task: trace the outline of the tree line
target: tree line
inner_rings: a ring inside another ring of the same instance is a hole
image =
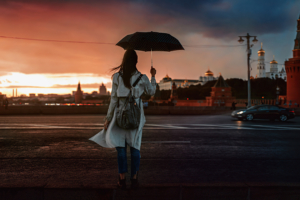
[[[280,78],[275,79],[265,78],[254,79],[250,80],[251,84],[251,99],[260,99],[264,96],[264,99],[276,99],[276,88],[279,87],[280,95],[286,95],[286,81]],[[178,99],[183,100],[187,99],[192,100],[199,100],[204,99],[208,96],[210,96],[211,88],[216,84],[216,80],[210,81],[203,85],[200,84],[196,85],[192,85],[187,88],[183,88],[179,87],[177,90]],[[238,99],[247,99],[248,91],[247,81],[242,79],[234,78],[226,79],[227,84],[231,87],[232,95]],[[159,90],[159,86],[157,84],[156,92],[154,98],[158,100],[168,100],[171,94],[171,90]],[[149,100],[151,97],[148,95],[143,94],[141,98],[144,100]]]

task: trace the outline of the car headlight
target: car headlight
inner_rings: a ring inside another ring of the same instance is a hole
[[[245,112],[244,111],[241,111],[237,112],[237,114],[241,114]]]

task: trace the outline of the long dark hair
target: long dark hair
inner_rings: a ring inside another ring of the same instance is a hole
[[[131,87],[130,79],[132,75],[132,73],[136,71],[137,70],[136,66],[137,62],[137,58],[138,58],[136,53],[135,50],[131,49],[128,49],[124,54],[123,59],[121,65],[112,69],[111,71],[116,71],[117,69],[120,73],[121,70],[123,74],[123,81],[125,86],[130,89]]]

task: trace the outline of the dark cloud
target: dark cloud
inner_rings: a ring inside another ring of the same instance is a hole
[[[244,0],[240,1],[233,0],[227,1],[220,0],[206,1],[190,1],[187,3],[182,3],[185,1],[175,0],[151,0],[153,1],[148,1],[155,13],[166,15],[175,19],[179,22],[181,21],[185,24],[180,24],[182,31],[201,33],[206,37],[221,38],[227,37],[234,38],[239,34],[244,34],[248,32],[255,34],[259,34],[278,33],[283,32],[294,27],[295,19],[300,13],[300,2],[295,0],[284,1],[280,0],[268,1],[254,0],[248,1]],[[298,9],[292,9],[298,6]]]
[[[290,29],[294,28],[295,17],[300,13],[300,1],[296,0],[289,0],[285,1],[279,0],[268,1],[254,0],[212,0],[208,1],[202,0],[192,0],[188,1],[176,0],[113,0],[108,2],[103,0],[18,0],[12,2],[44,4],[72,4],[76,3],[85,4],[95,4],[96,7],[101,7],[101,4],[111,4],[117,7],[126,4],[131,6],[136,13],[139,13],[139,9],[146,8],[149,12],[148,20],[153,22],[153,29],[156,21],[158,27],[162,26],[175,32],[182,33],[199,33],[211,38],[227,38],[234,39],[237,35],[249,32],[256,34],[280,33]],[[155,15],[165,16],[169,19],[164,23],[159,22]]]

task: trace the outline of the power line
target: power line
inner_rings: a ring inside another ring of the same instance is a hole
[[[91,44],[112,45],[116,45],[115,43],[97,42],[79,41],[75,41],[57,40],[44,39],[28,38],[19,37],[5,36],[0,36],[0,38],[7,39],[25,40],[32,41],[49,42],[69,43],[86,44]],[[223,47],[234,47],[247,46],[245,45],[183,45],[184,47],[199,48],[206,48]]]
[[[68,43],[72,43],[89,44],[101,44],[116,45],[113,43],[109,43],[99,42],[95,42],[79,41],[71,41],[57,40],[41,39],[28,38],[16,37],[4,36],[0,36],[0,38],[10,39],[27,40],[35,41],[50,42],[55,42]]]

